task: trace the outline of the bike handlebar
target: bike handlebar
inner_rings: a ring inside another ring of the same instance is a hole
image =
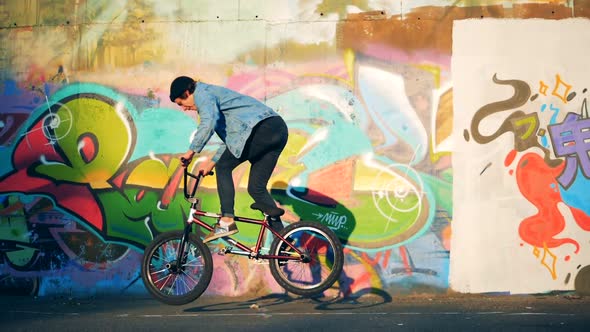
[[[187,200],[193,198],[194,198],[197,189],[203,177],[207,175],[211,175],[215,174],[211,171],[207,174],[205,175],[201,173],[197,174],[193,174],[188,171],[188,165],[184,166],[183,165],[184,171],[184,195]],[[196,181],[195,185],[193,187],[191,192],[189,194],[188,183],[188,177],[193,177]],[[180,158],[184,165],[185,161],[184,158]]]

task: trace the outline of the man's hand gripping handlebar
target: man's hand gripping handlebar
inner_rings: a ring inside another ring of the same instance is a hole
[[[209,175],[213,175],[214,173],[212,171],[205,175],[200,172],[197,174],[193,174],[188,171],[188,164],[190,164],[190,160],[186,160],[185,158],[181,157],[182,166],[184,169],[184,195],[187,200],[193,201],[197,189],[203,177]],[[190,177],[195,178],[196,182],[190,191],[188,188],[188,178]]]

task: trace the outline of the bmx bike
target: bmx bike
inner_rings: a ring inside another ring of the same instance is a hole
[[[217,252],[222,255],[237,255],[246,256],[252,260],[268,260],[271,274],[278,284],[287,291],[300,296],[313,296],[321,293],[330,287],[338,280],[343,268],[343,250],[342,245],[335,233],[323,224],[303,221],[295,222],[280,230],[273,229],[271,222],[284,213],[282,209],[253,203],[250,208],[263,212],[264,219],[255,219],[235,216],[234,221],[258,225],[260,229],[255,247],[251,248],[236,240],[231,236],[219,238],[228,245]],[[180,305],[189,303],[197,299],[207,288],[211,280],[213,271],[213,261],[210,249],[197,234],[194,225],[210,231],[214,228],[198,218],[205,217],[220,219],[220,214],[200,210],[199,200],[194,196],[204,175],[191,173],[184,166],[184,196],[191,205],[190,212],[183,230],[166,232],[159,235],[145,248],[141,266],[141,277],[148,291],[155,299],[170,305]],[[262,253],[263,238],[268,230],[274,236],[268,253]],[[194,182],[189,191],[189,182]]]

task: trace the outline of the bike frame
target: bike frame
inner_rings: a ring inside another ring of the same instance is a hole
[[[225,242],[240,249],[241,250],[224,250],[223,254],[231,254],[247,256],[250,258],[265,259],[299,260],[306,255],[294,246],[271,227],[268,221],[268,215],[264,213],[265,219],[255,219],[236,216],[234,218],[235,222],[240,222],[259,225],[260,229],[256,244],[253,250],[230,236],[221,238]],[[213,227],[199,219],[199,217],[210,217],[219,220],[222,216],[221,214],[204,211],[198,208],[199,200],[195,198],[196,191],[204,175],[201,174],[195,175],[188,172],[188,167],[184,167],[184,191],[185,197],[191,204],[190,212],[185,225],[183,237],[180,244],[179,255],[184,255],[184,248],[189,235],[192,231],[193,225],[197,225],[209,231],[213,231]],[[290,247],[295,255],[276,255],[260,254],[263,238],[267,230],[271,232],[276,237],[280,239]],[[196,182],[191,191],[188,190],[188,177],[194,178]],[[177,257],[179,263],[181,257]]]

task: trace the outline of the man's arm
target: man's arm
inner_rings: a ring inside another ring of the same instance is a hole
[[[222,144],[222,145],[217,151],[215,155],[210,159],[207,158],[201,161],[198,166],[198,170],[200,174],[209,174],[213,169],[223,153],[225,152],[226,148],[225,144]],[[190,150],[186,153],[192,153],[191,156],[194,155],[194,151]]]
[[[199,96],[195,95],[195,102],[199,116],[200,122],[197,128],[197,132],[190,145],[189,149],[197,153],[200,153],[214,133],[215,125],[219,118],[219,109],[214,97],[209,94],[200,94]]]
[[[218,149],[216,153],[212,158],[211,160],[216,163],[220,158],[227,148],[225,144],[222,144],[220,148]]]

